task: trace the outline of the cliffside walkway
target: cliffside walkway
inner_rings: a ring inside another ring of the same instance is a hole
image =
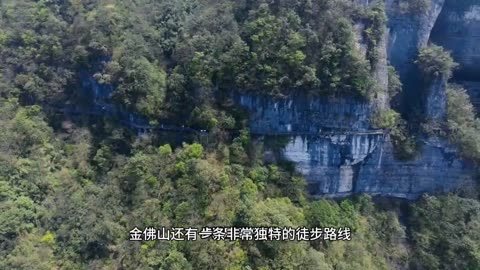
[[[137,131],[138,134],[145,134],[151,132],[158,131],[162,131],[188,133],[207,133],[207,130],[197,130],[190,127],[184,126],[185,125],[180,126],[168,124],[162,124],[154,125],[148,124],[145,120],[138,117],[132,114],[123,112],[113,109],[106,109],[109,107],[87,109],[83,108],[64,106],[66,107],[48,106],[42,106],[50,111],[61,113],[68,115],[79,115],[102,116],[106,116],[118,118],[121,123],[126,126],[132,129]]]
[[[87,115],[101,117],[105,116],[117,118],[125,126],[136,131],[138,135],[142,135],[150,133],[159,132],[188,133],[199,135],[208,135],[210,131],[206,129],[196,129],[183,125],[161,124],[153,125],[149,124],[146,120],[133,114],[118,110],[112,106],[95,106],[92,108],[83,108],[75,106],[63,106],[63,107],[48,105],[44,105],[43,108],[47,110],[68,115]],[[386,131],[375,129],[377,130],[353,131],[344,130],[306,131],[264,131],[260,132],[252,129],[251,134],[261,136],[313,136],[326,137],[340,135],[384,135]],[[226,132],[231,134],[240,132],[238,130],[226,130]]]

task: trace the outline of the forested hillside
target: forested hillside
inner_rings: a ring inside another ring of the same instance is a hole
[[[480,205],[476,193],[426,196],[414,202],[357,196],[335,200],[310,198],[306,191],[306,182],[290,163],[281,161],[265,162],[261,147],[249,133],[246,113],[233,104],[232,95],[238,92],[265,95],[277,98],[300,93],[312,96],[347,97],[371,101],[381,90],[372,73],[379,56],[377,48],[386,20],[383,0],[364,8],[348,0],[282,0],[278,1],[224,0],[0,0],[0,204],[0,269],[48,270],[53,269],[236,269],[332,269],[480,269]],[[208,240],[186,241],[129,241],[133,227],[207,227],[347,227],[352,229],[351,241],[222,241]],[[98,86],[115,89],[105,100],[121,109],[140,115],[153,126],[163,123],[209,131],[206,138],[180,133],[161,133],[141,136],[112,117],[99,117],[86,114],[68,117],[52,108],[75,106],[89,108],[93,101],[85,86],[86,78],[92,77]],[[458,86],[450,85],[447,122],[442,124],[452,142],[456,142],[469,159],[478,159],[480,151],[478,132],[480,126],[467,95]],[[375,119],[379,127],[391,129],[400,154],[410,157],[415,150],[404,120],[393,110],[387,109]],[[390,99],[401,91],[401,83],[393,67],[389,67]],[[365,57],[356,42],[354,21],[364,21]],[[426,3],[421,0],[409,0],[404,12],[414,12]],[[448,55],[440,53],[449,65],[438,73],[450,72],[454,65]],[[427,61],[439,57],[421,55],[419,61],[430,67],[438,67]]]

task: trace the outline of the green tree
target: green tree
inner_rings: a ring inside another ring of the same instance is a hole
[[[33,232],[31,233],[22,235],[14,249],[6,258],[4,267],[7,269],[14,269],[25,270],[29,269],[34,270],[50,270],[56,268],[53,248],[42,242],[37,232]],[[0,266],[2,266],[1,262]]]
[[[480,120],[476,117],[474,108],[470,101],[470,99],[465,89],[458,85],[447,85],[447,123],[449,131],[448,134],[449,139],[458,146],[463,154],[467,157],[476,160],[480,160],[480,136],[478,135],[480,130]]]
[[[428,79],[432,79],[436,77],[443,76],[446,78],[450,78],[452,71],[459,65],[454,62],[449,52],[446,52],[442,47],[432,44],[428,46],[421,49],[419,53],[418,58],[415,62],[419,67],[424,76]]]
[[[125,60],[125,68],[124,68],[115,98],[128,108],[133,108],[144,115],[153,118],[159,118],[161,115],[165,97],[166,87],[166,75],[163,69],[149,62],[146,58],[134,59],[129,59],[128,56]]]

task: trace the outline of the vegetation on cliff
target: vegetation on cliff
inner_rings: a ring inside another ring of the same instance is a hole
[[[93,73],[98,83],[113,85],[117,90],[112,99],[126,108],[139,112],[153,120],[174,115],[190,119],[195,108],[206,109],[222,105],[222,98],[234,89],[278,96],[304,91],[314,94],[367,96],[374,83],[370,75],[371,67],[358,49],[353,25],[354,21],[363,19],[370,23],[365,32],[372,48],[370,56],[374,57],[374,48],[383,30],[385,15],[383,9],[377,6],[365,11],[348,1],[281,1],[275,4],[264,1],[169,1],[66,1],[3,1],[0,40],[2,69],[9,74],[6,79],[16,90],[7,94],[19,97],[22,103],[63,101],[82,96],[78,73]]]
[[[242,130],[228,138],[221,131],[245,126],[240,112],[231,105],[230,96],[232,89],[277,96],[306,92],[313,95],[369,97],[375,88],[371,73],[378,56],[377,51],[386,18],[381,1],[369,8],[356,7],[350,0],[284,0],[280,1],[186,0],[96,0],[39,0],[2,0],[0,4],[0,208],[0,269],[48,270],[53,269],[329,269],[393,269],[409,267],[416,269],[478,269],[480,263],[478,229],[480,208],[477,201],[450,196],[426,197],[410,206],[384,207],[365,196],[339,200],[311,200],[306,193],[306,182],[291,167],[263,161],[248,132]],[[92,76],[99,87],[110,86],[116,90],[107,99],[152,121],[167,120],[217,131],[216,141],[199,143],[179,136],[138,136],[110,119],[65,119],[41,109],[44,104],[80,104],[92,101],[84,87]],[[170,241],[131,242],[129,232],[135,227],[271,227],[348,227],[352,229],[352,241]],[[449,126],[452,138],[475,158],[480,153],[479,126],[463,90],[449,90]],[[392,129],[394,143],[402,145],[406,154],[413,152],[412,140],[406,136],[405,124],[393,110],[385,109],[371,120],[377,127]],[[419,62],[430,73],[442,72],[453,64],[428,60],[444,56],[434,47],[422,52]],[[357,21],[366,22],[363,34],[369,43],[365,58],[358,46]],[[389,70],[389,91],[391,98],[401,90],[401,84],[394,70]],[[424,2],[411,0],[412,6]],[[465,254],[458,259],[453,254]]]
[[[465,89],[458,85],[450,84],[447,88],[447,96],[448,100],[447,107],[447,118],[448,136],[451,141],[460,147],[460,149],[465,156],[478,162],[480,161],[480,119],[476,117],[474,108]]]
[[[480,244],[480,239],[478,233],[480,222],[480,203],[476,200],[459,198],[454,196],[446,196],[444,197],[425,197],[416,205],[412,208],[411,224],[412,222],[411,238],[414,243],[412,253],[412,260],[411,269],[476,269],[480,268],[479,252]]]
[[[462,154],[466,157],[476,162],[480,161],[480,120],[476,116],[475,110],[466,91],[462,86],[456,84],[446,83],[446,90],[445,88],[447,98],[445,123],[441,122],[430,122],[425,125],[427,130],[441,130],[440,135],[446,136],[453,144],[458,146]],[[450,53],[446,51],[441,47],[432,44],[420,50],[419,56],[416,62],[428,83],[431,83],[435,78],[447,81],[451,77],[454,70],[458,65],[453,59]]]
[[[143,141],[134,142],[128,155],[118,153],[118,135],[106,136],[100,141],[87,129],[70,125],[69,132],[55,132],[45,123],[38,107],[23,107],[12,101],[2,101],[1,122],[5,135],[0,140],[0,198],[1,252],[0,269],[115,269],[122,267],[129,269],[293,269],[332,269],[341,265],[342,269],[387,269],[388,250],[394,249],[399,237],[404,237],[404,230],[393,213],[376,210],[370,199],[346,200],[339,204],[329,201],[310,202],[304,195],[305,182],[297,175],[273,165],[267,165],[248,157],[249,138],[243,135],[231,145],[221,144],[211,149],[205,149],[199,144],[186,144],[173,150],[169,144],[157,147]],[[350,226],[354,236],[350,242],[285,242],[215,241],[173,242],[157,241],[137,243],[129,241],[129,231],[136,226],[198,227],[205,226],[327,226]],[[404,251],[395,256],[407,256]]]
[[[421,49],[419,53],[418,58],[415,62],[418,66],[420,70],[423,74],[424,78],[430,80],[436,77],[439,77],[443,76],[446,80],[450,78],[454,69],[459,65],[454,61],[449,52],[445,51],[442,47],[432,44]]]

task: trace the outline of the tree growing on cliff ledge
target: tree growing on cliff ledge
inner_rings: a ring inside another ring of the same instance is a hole
[[[421,49],[419,53],[418,58],[415,62],[426,79],[430,80],[439,76],[443,76],[447,79],[451,77],[453,71],[458,65],[451,56],[450,52],[445,51],[442,47],[432,44],[428,46]]]

